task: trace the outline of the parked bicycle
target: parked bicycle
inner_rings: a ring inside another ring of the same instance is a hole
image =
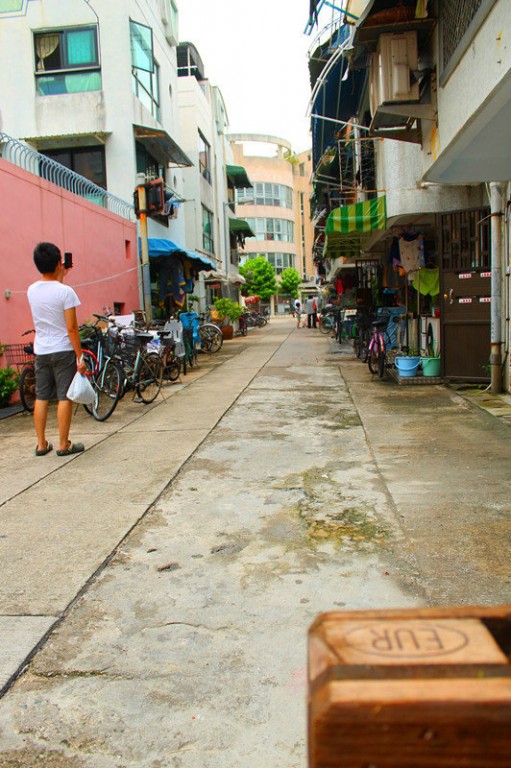
[[[133,328],[119,326],[112,317],[94,315],[100,320],[108,322],[111,326],[108,330],[107,335],[110,340],[109,352],[113,363],[117,365],[122,371],[121,398],[129,390],[134,391],[134,397],[146,404],[152,403],[161,390],[163,375],[163,367],[162,360],[159,354],[155,352],[147,352],[146,345],[154,339],[152,333]]]
[[[32,339],[26,343],[10,345],[6,353],[9,364],[15,365],[18,369],[20,373],[19,386],[19,394],[21,403],[25,411],[32,413],[34,409],[36,393],[35,355]],[[84,349],[83,355],[88,371],[92,372],[97,369],[97,360],[93,354]],[[22,336],[30,335],[35,333],[35,329],[31,329],[24,332]]]
[[[400,319],[398,315],[392,316],[383,312],[372,321],[372,334],[368,349],[368,356],[367,360],[369,369],[372,374],[377,374],[381,379],[387,367],[392,366],[397,352],[396,344],[393,344],[389,330],[389,323],[399,323]]]
[[[97,324],[101,320],[109,320],[105,316],[94,315],[97,319],[96,324],[91,326],[82,326],[80,330],[82,338],[82,350],[86,353],[92,353],[96,358],[96,365],[89,373],[91,382],[96,394],[96,401],[91,405],[84,405],[84,409],[98,421],[105,421],[112,415],[123,393],[124,372],[118,362],[112,358],[112,346]]]
[[[200,341],[200,347],[201,351],[207,354],[211,354],[219,351],[223,344],[223,336],[221,330],[211,319],[210,312],[206,313],[200,313],[198,316],[198,334]]]

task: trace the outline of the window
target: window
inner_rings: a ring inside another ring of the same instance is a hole
[[[287,186],[274,183],[262,182],[256,182],[252,189],[236,189],[236,203],[239,205],[263,205],[288,208],[293,209],[292,197],[293,193],[292,188]]]
[[[136,156],[136,162],[137,174],[143,173],[148,181],[149,180],[160,178],[165,178],[165,169],[145,148],[140,142],[135,142]]]
[[[444,0],[439,5],[439,14],[441,43],[440,47],[441,67],[441,84],[445,83],[467,49],[482,23],[496,2],[496,0],[466,0],[462,3],[457,0]]]
[[[78,27],[34,33],[37,91],[39,95],[51,95],[98,90],[102,88],[96,26]]]
[[[211,169],[210,146],[199,130],[198,140],[199,166],[201,175],[211,184]]]
[[[142,70],[152,73],[154,69],[153,40],[151,28],[130,19],[130,34],[131,58],[132,68]]]
[[[203,241],[203,248],[210,253],[214,253],[213,226],[213,214],[204,206],[202,206],[202,219]]]
[[[286,219],[266,218],[260,217],[258,218],[247,218],[250,227],[255,234],[256,240],[270,240],[292,242],[294,241],[294,223]]]
[[[251,258],[255,258],[258,256],[263,256],[274,268],[276,275],[281,274],[287,267],[295,267],[295,262],[296,258],[294,254],[288,253],[255,253],[253,254],[243,255],[241,263],[246,263]]]
[[[132,80],[133,90],[135,94],[150,113],[158,120],[160,112],[159,95],[159,66],[155,60],[153,73],[141,69],[133,68]]]
[[[105,189],[107,188],[106,178],[105,155],[104,147],[81,147],[79,148],[61,149],[41,151],[41,153],[82,176],[97,185]],[[44,171],[40,174],[44,177]]]
[[[130,34],[132,77],[132,87],[135,94],[150,113],[159,120],[160,111],[159,80],[159,64],[154,60],[153,45],[153,34],[151,28],[130,19]]]

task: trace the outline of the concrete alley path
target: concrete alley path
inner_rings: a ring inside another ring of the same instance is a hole
[[[332,341],[285,318],[225,345],[223,354],[208,359],[152,407],[123,402],[107,424],[98,424],[79,412],[73,437],[86,441],[86,454],[63,460],[53,455],[35,459],[31,421],[22,415],[0,422],[2,484],[0,514],[0,686],[0,767],[5,768],[200,768],[303,768],[306,764],[306,631],[318,613],[328,610],[397,607],[433,604],[510,602],[510,427],[442,386],[402,388],[376,379]]]

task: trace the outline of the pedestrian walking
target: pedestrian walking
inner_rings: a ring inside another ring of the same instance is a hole
[[[300,328],[301,323],[302,311],[300,302],[298,301],[299,300],[295,301],[295,317],[297,321],[297,326],[295,327]]]
[[[317,328],[317,306],[316,301],[314,297],[310,297],[306,303],[307,325],[308,328]]]
[[[49,401],[57,396],[57,416],[59,439],[57,455],[62,456],[78,453],[84,450],[83,444],[70,442],[69,435],[72,418],[73,402],[67,398],[66,393],[76,372],[87,373],[83,358],[75,308],[81,304],[73,288],[62,284],[67,271],[62,259],[60,249],[52,243],[42,242],[35,247],[33,256],[35,265],[43,277],[29,286],[27,294],[36,334],[34,342],[36,387],[36,397],[34,409],[34,423],[37,437],[36,456],[43,456],[49,453],[53,447],[46,437],[46,429]]]

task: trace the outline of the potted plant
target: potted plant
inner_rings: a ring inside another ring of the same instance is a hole
[[[0,407],[8,407],[12,395],[18,387],[19,379],[17,371],[9,367],[0,368]]]
[[[395,357],[395,364],[401,377],[416,377],[421,360],[417,349],[410,347],[409,348],[405,348]]]
[[[234,328],[233,323],[236,322],[243,313],[243,308],[236,302],[229,298],[223,297],[215,300],[214,304],[218,319],[224,339],[231,339],[234,334]]]
[[[432,355],[426,355],[422,357],[422,367],[423,375],[429,377],[435,377],[440,376],[441,361],[440,354],[439,345],[435,342],[431,351]]]

